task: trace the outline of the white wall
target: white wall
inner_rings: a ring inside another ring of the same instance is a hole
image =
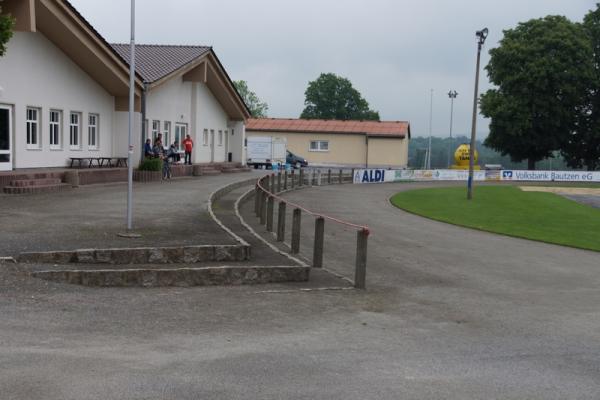
[[[228,118],[225,112],[212,93],[204,83],[185,82],[181,77],[177,77],[149,91],[147,98],[146,118],[148,122],[148,136],[152,134],[152,120],[160,120],[160,132],[164,132],[164,121],[171,121],[171,128],[170,143],[174,141],[175,123],[182,123],[187,125],[189,134],[194,142],[194,149],[192,153],[193,162],[198,163],[214,162],[227,161],[227,143],[226,130],[231,136],[231,131],[227,126]],[[205,128],[209,134],[209,144],[204,145],[203,137]],[[222,131],[223,139],[219,146],[219,131]],[[214,145],[212,140],[211,130],[214,131]],[[214,156],[211,157],[213,144],[214,148]]]
[[[16,32],[8,44],[7,54],[0,58],[0,85],[3,89],[0,93],[0,103],[14,106],[13,127],[14,131],[12,144],[14,157],[13,168],[65,166],[69,157],[102,156],[113,156],[113,128],[114,98],[40,33]],[[26,110],[27,106],[41,109],[39,116],[39,128],[41,132],[41,145],[39,149],[27,149],[26,136]],[[62,110],[62,133],[61,148],[57,150],[50,150],[49,122],[49,109]],[[69,144],[69,115],[70,111],[81,112],[81,149],[71,150]],[[88,113],[99,114],[99,146],[97,150],[88,149]]]
[[[227,130],[229,139],[231,139],[231,132],[228,126],[228,117],[208,87],[203,83],[196,83],[197,87],[196,94],[197,124],[197,139],[195,142],[195,148],[197,151],[193,154],[194,162],[210,162],[212,147],[214,147],[214,153],[213,162],[222,162],[227,160],[226,148],[227,141],[225,131]],[[209,141],[208,145],[204,145],[203,140],[203,133],[206,128],[209,133]],[[223,141],[221,146],[219,146],[218,139],[218,132],[223,131]],[[214,130],[214,144],[212,141],[211,130]]]
[[[114,135],[112,154],[116,157],[128,157],[128,141],[129,119],[129,112],[114,112]],[[134,151],[132,166],[137,167],[139,163],[143,149],[141,138],[141,114],[137,112],[134,115],[134,126],[132,134],[132,143]]]
[[[230,141],[229,147],[232,154],[233,161],[242,163],[242,165],[246,165],[246,156],[245,137],[246,139],[245,125],[243,121],[230,121]],[[231,134],[232,129],[233,131],[233,136]]]
[[[187,131],[195,142],[191,129],[192,111],[191,101],[192,97],[192,82],[185,82],[180,78],[174,78],[148,92],[146,100],[146,118],[148,121],[147,131],[150,138],[152,134],[152,121],[156,120],[160,121],[160,127],[159,131],[164,134],[164,125],[165,121],[169,121],[171,126],[170,131],[169,144],[165,139],[163,145],[167,146],[174,142],[175,138],[175,124],[183,124],[187,126]]]

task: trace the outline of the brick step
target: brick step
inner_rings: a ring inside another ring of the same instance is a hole
[[[202,169],[202,175],[214,175],[221,174],[221,172],[220,170],[212,169]]]
[[[89,286],[112,287],[168,287],[175,286],[180,287],[222,285],[246,285],[285,282],[306,282],[309,278],[310,268],[299,266],[225,266],[210,267],[154,268],[104,269],[92,270],[88,269],[50,270],[32,272],[31,276],[51,281]]]
[[[57,178],[41,178],[39,179],[24,179],[14,180],[10,182],[9,186],[16,187],[39,186],[56,185],[61,183],[61,179]]]
[[[24,194],[45,193],[56,192],[70,189],[73,187],[69,184],[60,183],[60,184],[43,185],[31,186],[19,186],[21,187],[13,186],[5,186],[2,191],[7,194]]]
[[[247,172],[251,170],[248,168],[228,168],[221,171],[224,173],[232,173]]]

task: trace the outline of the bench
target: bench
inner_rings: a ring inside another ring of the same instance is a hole
[[[70,168],[73,168],[76,163],[78,168],[81,168],[87,163],[88,168],[93,168],[94,162],[99,169],[105,166],[109,168],[113,166],[113,159],[114,161],[114,167],[127,167],[127,157],[70,157]]]

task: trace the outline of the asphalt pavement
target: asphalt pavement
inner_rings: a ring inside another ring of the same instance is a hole
[[[476,231],[424,219],[393,208],[388,200],[392,194],[425,184],[388,184],[384,185],[346,185],[306,189],[285,195],[320,212],[369,225],[373,233],[369,238],[367,290],[300,291],[282,284],[226,288],[166,288],[144,289],[91,288],[33,280],[12,267],[0,264],[0,398],[8,399],[444,399],[600,399],[600,254]],[[326,223],[325,266],[343,275],[352,275],[355,233]],[[302,237],[304,254],[309,255],[310,234]],[[303,217],[304,231],[309,232],[313,220]],[[198,193],[197,202],[206,200]]]

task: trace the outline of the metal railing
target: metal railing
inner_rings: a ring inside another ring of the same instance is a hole
[[[287,207],[293,208],[292,215],[291,244],[291,254],[298,254],[300,250],[300,241],[302,212],[315,218],[315,224],[312,263],[312,268],[323,268],[323,262],[325,231],[325,220],[356,230],[357,234],[355,262],[354,287],[360,289],[366,289],[367,248],[370,231],[367,226],[352,223],[330,216],[310,210],[300,205],[278,196],[279,193],[315,185],[319,186],[353,182],[354,169],[349,176],[342,169],[338,171],[326,170],[311,170],[305,171],[301,168],[297,175],[293,169],[290,174],[286,171],[264,176],[256,182],[254,198],[255,198],[254,211],[261,224],[266,226],[267,231],[276,234],[276,240],[280,242],[284,241],[286,227],[285,224]],[[279,203],[277,216],[276,227],[274,227],[274,209],[276,199]]]

